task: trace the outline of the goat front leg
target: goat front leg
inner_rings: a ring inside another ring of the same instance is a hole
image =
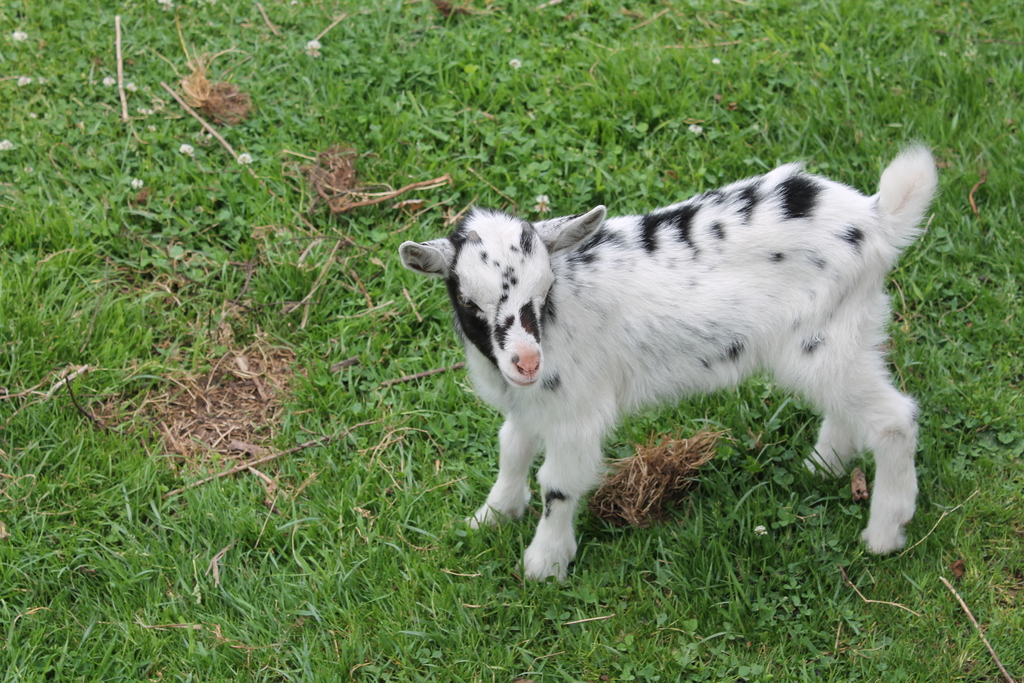
[[[468,521],[471,527],[475,529],[484,526],[493,526],[505,520],[519,519],[527,508],[531,496],[528,481],[529,470],[538,450],[539,441],[536,436],[521,429],[509,417],[499,432],[500,455],[498,477],[485,502]]]
[[[548,441],[545,461],[538,473],[544,504],[544,511],[533,540],[525,552],[523,567],[526,579],[542,580],[554,575],[561,582],[567,577],[569,566],[573,560],[577,547],[574,531],[574,518],[580,499],[599,482],[601,465],[601,440],[599,436],[575,434],[572,438],[555,438]]]

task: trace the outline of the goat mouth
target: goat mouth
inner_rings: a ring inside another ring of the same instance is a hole
[[[533,377],[522,379],[515,378],[505,374],[507,380],[514,384],[521,387],[526,387],[536,383],[539,375],[534,375]]]

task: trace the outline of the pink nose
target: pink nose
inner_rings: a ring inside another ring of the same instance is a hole
[[[539,367],[540,357],[538,352],[534,350],[529,350],[522,353],[513,354],[512,361],[519,372],[525,376],[532,376],[538,371]]]

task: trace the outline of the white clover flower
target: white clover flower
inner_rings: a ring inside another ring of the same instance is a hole
[[[102,84],[109,87],[116,85],[117,81],[113,76],[107,76],[102,80]]]
[[[138,89],[136,85],[132,82],[129,82],[124,85],[124,89],[131,92],[136,92]]]
[[[18,78],[17,84],[20,86],[25,86],[30,85],[33,81],[32,77],[26,76],[22,76]]]
[[[696,135],[702,134],[703,130],[702,126],[695,124],[691,124],[688,129],[692,133]]]
[[[311,57],[315,58],[320,56],[320,50],[322,46],[318,39],[314,39],[307,42],[305,49],[306,54]]]
[[[133,190],[141,190],[145,184],[143,180],[136,178],[132,179],[130,184]]]
[[[147,116],[152,115],[156,112],[152,108],[138,107],[137,111],[140,115]]]
[[[190,157],[194,157],[194,148],[191,144],[183,143],[179,148],[179,152]]]
[[[17,30],[12,33],[12,39],[17,42],[21,42],[28,39],[28,34],[23,31]]]
[[[721,64],[721,60],[720,59],[716,57],[711,60],[713,65],[719,65]]]
[[[153,133],[157,132],[156,131],[156,126],[152,125],[148,125],[147,128],[148,132]]]
[[[174,8],[173,0],[157,0],[158,4],[160,4],[165,11]]]
[[[15,148],[14,144],[8,139],[3,139],[5,140],[0,141],[0,151],[7,151],[11,150]]]
[[[765,526],[761,525],[757,525],[754,530],[755,534],[760,536],[767,535],[768,532]]]
[[[240,153],[237,158],[237,162],[242,165],[246,165],[251,164],[253,160],[251,155],[248,153]]]
[[[30,112],[28,115],[30,119],[36,119],[38,118],[38,114],[34,112]]]
[[[536,203],[534,207],[534,210],[540,213],[550,212],[549,204],[550,200],[547,195],[540,195],[535,198]]]
[[[522,67],[522,62],[518,59],[513,58],[509,62],[509,66],[514,69],[518,69]]]

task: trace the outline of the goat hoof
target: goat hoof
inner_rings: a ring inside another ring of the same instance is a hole
[[[535,549],[533,545],[527,548],[523,562],[523,569],[524,575],[527,580],[543,582],[550,577],[555,577],[558,582],[564,582],[567,578],[569,569],[573,562],[576,550],[575,544],[567,547]]]
[[[830,458],[822,457],[815,451],[803,461],[804,467],[812,474],[816,475],[824,479],[838,477],[845,473],[845,467],[841,461],[834,457]]]
[[[906,535],[903,525],[898,525],[894,528],[874,528],[869,524],[868,528],[862,533],[862,539],[870,552],[881,555],[889,553],[900,549],[904,547],[906,540]]]
[[[466,519],[467,524],[473,529],[479,529],[485,527],[495,527],[502,523],[519,519],[522,515],[522,510],[517,513],[503,511],[485,503],[484,505],[475,512],[474,515]]]

